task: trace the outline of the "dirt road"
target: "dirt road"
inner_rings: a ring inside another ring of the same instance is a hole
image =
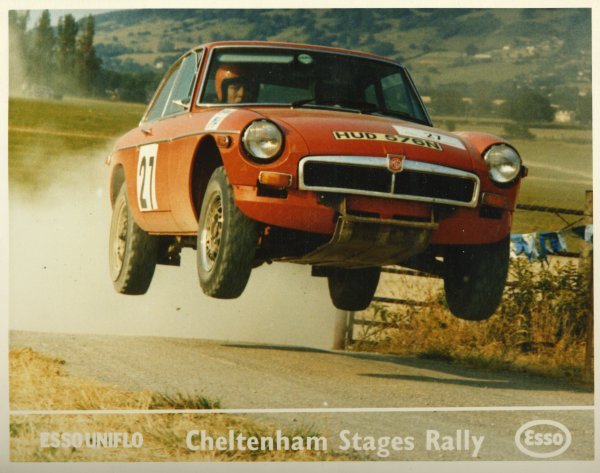
[[[593,459],[593,412],[584,407],[593,404],[593,394],[584,389],[516,374],[490,374],[460,369],[445,363],[392,356],[341,352],[285,346],[210,341],[174,338],[66,334],[13,331],[10,337],[11,348],[30,347],[39,352],[63,358],[70,375],[91,378],[132,390],[149,390],[171,393],[196,393],[221,402],[224,409],[267,409],[263,412],[242,413],[277,425],[311,427],[331,437],[333,446],[357,435],[353,448],[363,455],[364,437],[409,436],[414,437],[414,449],[407,451],[392,451],[388,459],[425,460],[472,460],[528,460],[527,456],[516,448],[514,438],[518,428],[528,421],[549,419],[563,423],[572,434],[572,445],[557,460]],[[483,439],[478,449],[473,442],[454,441],[454,449],[445,449],[431,440],[432,431],[456,439],[465,435]],[[370,456],[377,460],[377,451],[371,451]],[[453,412],[456,407],[468,408]],[[575,411],[568,406],[580,406]]]

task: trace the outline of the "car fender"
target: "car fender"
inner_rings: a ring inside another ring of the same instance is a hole
[[[269,119],[257,113],[254,117],[239,126],[239,133],[230,135],[232,143],[228,146],[219,148],[221,158],[225,167],[229,181],[233,185],[256,185],[259,173],[263,171],[273,171],[290,174],[296,177],[299,159],[308,154],[308,147],[302,135],[292,127],[275,119]],[[267,119],[277,125],[283,134],[284,148],[280,156],[272,162],[262,163],[255,160],[247,153],[242,142],[242,138],[244,131],[252,122],[261,119]],[[292,186],[298,186],[295,181]],[[216,141],[219,138],[215,136]]]
[[[495,144],[506,144],[512,147],[512,145],[508,142],[502,138],[492,134],[480,132],[475,132],[465,131],[463,132],[455,132],[454,134],[459,136],[471,144],[476,152],[481,156],[483,156],[483,153],[491,146]]]

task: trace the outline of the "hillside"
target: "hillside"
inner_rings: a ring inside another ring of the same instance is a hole
[[[591,89],[591,18],[589,9],[439,9],[235,10],[158,10],[143,9],[110,12],[96,16],[96,48],[106,68],[123,71],[146,69],[163,70],[184,51],[203,42],[228,39],[276,40],[329,45],[379,53],[403,62],[409,67],[423,93],[441,85],[482,88],[516,84],[550,92],[560,87],[587,94]]]

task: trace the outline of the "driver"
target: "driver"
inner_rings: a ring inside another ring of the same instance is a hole
[[[257,95],[257,84],[252,80],[246,77],[247,75],[239,65],[231,64],[221,64],[218,68],[215,75],[215,85],[218,101],[224,103],[240,103],[255,102]]]

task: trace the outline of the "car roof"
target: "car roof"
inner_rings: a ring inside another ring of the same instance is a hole
[[[381,60],[388,62],[397,63],[389,58],[375,54],[359,51],[333,47],[300,43],[284,42],[261,41],[237,40],[229,40],[227,41],[220,41],[205,43],[192,48],[191,50],[206,49],[208,50],[220,47],[229,46],[246,46],[269,47],[279,47],[305,49],[346,54],[365,57],[366,58]]]

